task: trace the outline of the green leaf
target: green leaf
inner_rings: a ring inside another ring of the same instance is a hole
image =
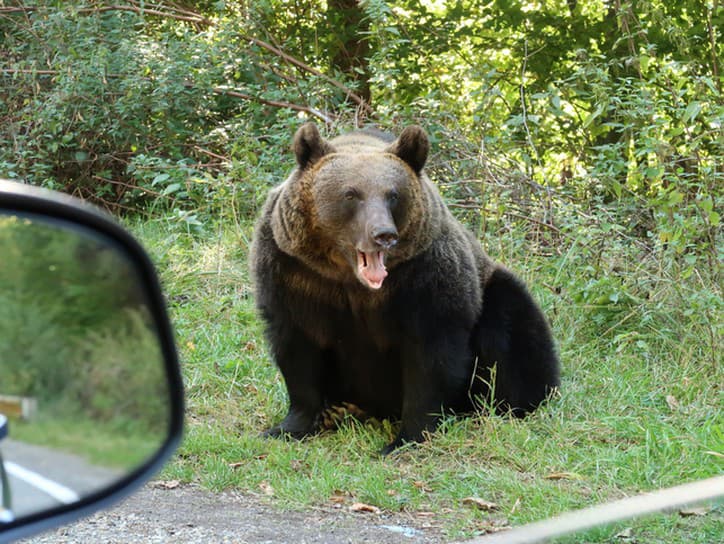
[[[639,65],[642,72],[646,72],[648,68],[651,58],[647,55],[641,55],[639,58]]]
[[[668,198],[668,203],[670,206],[674,206],[682,202],[684,198],[684,195],[680,192],[676,190],[674,190],[669,193]]]
[[[163,173],[156,175],[152,181],[152,186],[154,186],[160,183],[164,182],[170,178],[170,175],[166,173]]]
[[[601,103],[597,106],[595,110],[586,117],[583,123],[583,128],[588,128],[594,120],[600,116],[605,110],[605,105]]]
[[[702,108],[702,103],[695,101],[688,104],[683,117],[683,122],[687,123],[694,120],[700,112]]]
[[[173,183],[169,185],[162,191],[161,195],[166,196],[176,192],[177,191],[181,188],[181,184],[179,183]]]
[[[712,213],[713,207],[713,202],[712,197],[708,196],[704,198],[703,198],[700,203],[701,208],[708,214]]]

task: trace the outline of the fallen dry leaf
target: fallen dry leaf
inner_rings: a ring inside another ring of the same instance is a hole
[[[361,512],[378,514],[381,512],[379,508],[375,506],[363,503],[355,503],[350,506],[350,511],[355,512]]]
[[[499,506],[495,503],[491,502],[475,497],[467,497],[462,500],[462,503],[466,505],[470,505],[474,506],[480,510],[488,512],[498,510]]]
[[[413,481],[413,486],[421,491],[426,493],[431,491],[431,490],[425,483],[425,482],[417,480],[419,481]]]
[[[229,468],[234,469],[236,469],[245,465],[245,463],[243,462],[234,462],[228,464]]]
[[[349,495],[343,492],[336,492],[330,497],[329,501],[335,505],[339,505],[344,504],[347,500],[349,496]]]
[[[508,520],[503,518],[498,520],[494,519],[484,520],[480,522],[476,523],[476,527],[481,533],[485,534],[498,533],[496,532],[506,531],[511,529],[511,527]]]
[[[159,489],[169,489],[167,490],[178,488],[181,484],[179,480],[158,480],[150,483],[151,487]]]
[[[680,516],[684,517],[699,516],[704,516],[708,514],[711,510],[709,507],[703,506],[701,507],[691,507],[683,509],[679,511]]]
[[[418,517],[422,517],[425,518],[434,517],[435,515],[435,513],[430,511],[419,511],[421,512],[417,512],[414,514]]]
[[[304,470],[307,466],[307,465],[304,461],[296,459],[292,459],[290,462],[290,468],[295,471],[298,472]]]
[[[553,480],[582,480],[583,478],[578,474],[571,472],[555,472],[544,476],[544,479]]]
[[[667,395],[665,398],[667,404],[672,411],[674,411],[678,410],[680,406],[679,403],[676,398],[672,395]]]
[[[262,481],[259,485],[260,490],[266,495],[270,496],[274,495],[274,490],[272,486],[266,481]]]

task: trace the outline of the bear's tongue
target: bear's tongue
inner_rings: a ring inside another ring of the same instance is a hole
[[[388,274],[384,265],[384,254],[382,251],[368,252],[357,251],[358,276],[372,289],[379,289],[382,285],[383,281]]]

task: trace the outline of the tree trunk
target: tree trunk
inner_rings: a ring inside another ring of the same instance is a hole
[[[327,17],[330,29],[334,34],[336,42],[330,52],[331,56],[330,60],[333,66],[357,83],[357,94],[369,103],[370,99],[369,81],[370,77],[368,60],[369,50],[369,45],[366,34],[369,30],[369,22],[358,0],[328,0]]]

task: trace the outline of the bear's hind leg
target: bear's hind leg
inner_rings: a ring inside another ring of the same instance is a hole
[[[478,369],[473,393],[488,398],[500,413],[510,412],[519,417],[534,410],[559,384],[559,364],[549,326],[542,312],[530,295],[522,281],[505,268],[497,267],[485,287],[483,297],[483,310],[474,339],[475,345],[479,351]],[[493,392],[489,389],[488,384],[492,385]],[[494,366],[495,373],[489,369]]]
[[[467,398],[466,392],[470,382],[469,365],[472,355],[469,344],[469,329],[453,325],[447,326],[443,323],[434,321],[425,322],[416,334],[411,334],[409,340],[401,342],[402,380],[402,404],[400,429],[395,439],[381,451],[384,456],[405,444],[424,441],[427,433],[431,433],[437,429],[443,414],[457,412],[467,404],[460,400]],[[420,315],[429,315],[426,311]]]

